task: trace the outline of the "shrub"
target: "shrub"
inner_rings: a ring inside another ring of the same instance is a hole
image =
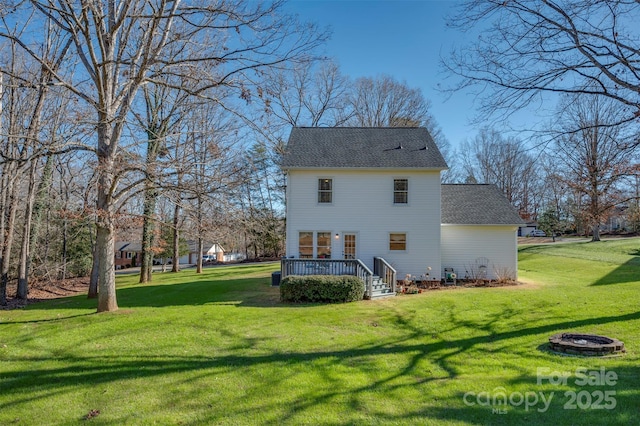
[[[280,291],[281,301],[286,302],[321,302],[328,303],[351,302],[363,299],[365,288],[363,280],[357,277],[348,275],[335,276],[319,275],[298,276],[292,275],[284,278],[280,284]]]

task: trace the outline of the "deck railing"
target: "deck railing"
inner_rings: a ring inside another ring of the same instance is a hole
[[[360,259],[344,259],[340,260],[334,259],[311,259],[289,258],[283,258],[281,261],[281,277],[284,278],[289,275],[353,275],[359,277],[364,281],[367,294],[370,298],[372,294],[373,273]]]
[[[392,293],[396,292],[397,277],[397,273],[395,269],[383,258],[379,257],[374,257],[374,269],[373,273],[378,276],[386,283],[390,285]]]

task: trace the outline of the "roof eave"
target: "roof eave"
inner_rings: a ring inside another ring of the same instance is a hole
[[[517,227],[522,226],[522,223],[492,223],[488,224],[484,223],[444,223],[444,222],[440,225],[447,226],[462,226],[460,225],[469,226],[488,226],[486,227],[493,226],[513,226]]]
[[[422,167],[424,166],[408,167],[405,166],[401,167],[379,167],[375,166],[359,167],[345,167],[311,166],[281,166],[281,169],[286,171],[289,170],[356,170],[361,171],[390,170],[402,170],[425,171],[444,171],[450,169],[447,167]]]

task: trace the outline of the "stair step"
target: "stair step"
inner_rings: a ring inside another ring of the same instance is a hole
[[[388,283],[384,282],[384,280],[380,276],[374,275],[371,282],[371,299],[375,299],[395,296],[395,292],[392,292],[391,287]]]
[[[371,295],[371,299],[376,299],[390,297],[394,297],[397,295],[393,292],[379,293],[375,292]]]
[[[386,287],[378,288],[373,288],[372,290],[372,294],[386,294],[395,293],[389,287],[385,286]]]

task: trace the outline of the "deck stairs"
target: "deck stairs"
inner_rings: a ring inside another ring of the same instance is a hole
[[[374,275],[372,278],[372,285],[371,300],[376,299],[390,297],[394,297],[396,294],[393,292],[390,284],[384,282],[382,278],[378,276]]]

